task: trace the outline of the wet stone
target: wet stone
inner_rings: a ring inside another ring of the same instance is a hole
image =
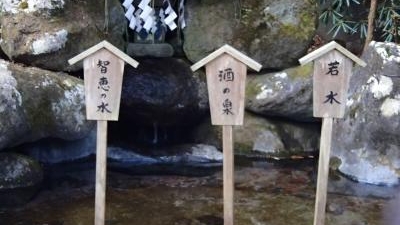
[[[327,212],[329,212],[335,215],[339,215],[343,214],[344,210],[344,209],[340,204],[334,203],[327,203]]]
[[[0,207],[14,207],[19,206],[28,202],[33,195],[37,192],[43,179],[43,172],[40,164],[29,157],[13,153],[0,153]]]

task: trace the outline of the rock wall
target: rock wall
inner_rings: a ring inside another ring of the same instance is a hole
[[[203,1],[196,0],[187,2],[187,28],[184,29],[184,50],[187,56],[192,62],[196,62],[224,44],[229,44],[244,52],[252,58],[262,64],[264,68],[278,68],[282,69],[297,65],[297,60],[305,54],[310,44],[315,33],[317,21],[316,12],[316,4],[314,1],[300,0],[265,0],[257,1],[249,0],[233,1],[229,0],[215,1]]]
[[[72,66],[68,65],[67,60],[90,47],[105,39],[112,43],[119,48],[124,48],[125,43],[123,36],[127,25],[124,16],[124,12],[118,0],[108,0],[108,5],[109,17],[107,22],[104,15],[104,0],[100,1],[94,0],[75,1],[69,0],[57,0],[53,1],[45,0],[30,0],[26,1],[20,0],[11,1],[7,0],[2,0],[0,3],[0,25],[2,29],[0,46],[9,59],[26,65],[38,67],[54,71],[74,71],[81,68],[81,65]],[[103,28],[106,24],[109,28],[108,32]]]
[[[222,1],[202,0],[186,1],[185,9],[187,26],[180,37],[175,31],[166,33],[165,45],[172,45],[175,53],[171,58],[158,58],[157,44],[152,44],[151,52],[140,53],[148,57],[136,58],[141,63],[136,71],[126,66],[121,106],[121,122],[112,125],[111,140],[117,149],[120,145],[132,151],[146,152],[139,147],[144,144],[141,132],[148,132],[157,140],[175,137],[174,142],[162,142],[183,145],[209,144],[220,148],[219,131],[211,127],[208,120],[208,98],[203,70],[193,75],[189,66],[227,42],[264,65],[261,73],[249,73],[246,85],[246,124],[234,130],[238,137],[235,147],[239,153],[277,157],[290,157],[294,155],[312,155],[318,150],[319,121],[312,117],[312,65],[298,67],[297,59],[306,54],[312,41],[317,25],[317,6],[315,1],[303,0]],[[65,0],[0,0],[0,25],[2,29],[0,46],[7,59],[0,61],[0,150],[9,149],[21,144],[51,137],[53,144],[58,139],[77,140],[74,144],[66,144],[65,152],[72,146],[71,155],[58,153],[62,160],[45,156],[53,163],[91,154],[92,150],[76,150],[94,147],[93,123],[85,121],[83,81],[75,77],[82,77],[81,65],[69,66],[66,60],[105,39],[123,50],[128,45],[127,24],[120,1],[108,0],[109,19],[105,20],[104,1],[84,0],[79,1]],[[333,155],[340,159],[339,171],[359,181],[376,184],[396,184],[399,176],[398,117],[400,109],[400,95],[397,91],[397,79],[400,50],[394,44],[373,43],[363,56],[369,67],[355,69],[350,92],[346,117],[335,122]],[[151,150],[156,151],[160,142],[153,141]],[[32,146],[37,156],[37,150],[53,148]],[[178,136],[168,132],[173,129],[180,129]],[[175,154],[173,146],[167,146],[171,155]]]
[[[48,137],[55,137],[70,140],[79,139],[85,137],[93,127],[94,123],[86,120],[85,115],[84,90],[83,81],[63,73],[56,73],[32,67],[27,67],[2,60],[0,62],[0,149],[14,146]]]
[[[356,68],[350,82],[350,87],[345,118],[337,121],[334,125],[333,134],[333,155],[339,158],[341,163],[338,170],[358,181],[375,184],[393,185],[398,184],[398,180],[400,173],[400,144],[399,131],[400,119],[399,115],[400,111],[400,92],[399,88],[400,82],[399,71],[400,55],[400,47],[392,43],[386,43],[372,42],[367,50],[363,55],[363,59],[368,63],[365,68]]]

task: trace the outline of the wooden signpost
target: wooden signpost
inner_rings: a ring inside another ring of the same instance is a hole
[[[304,65],[314,60],[313,89],[313,109],[314,117],[318,117],[322,118],[322,125],[320,145],[317,185],[314,220],[314,225],[324,225],[327,193],[327,189],[329,170],[329,164],[331,145],[333,118],[343,118],[347,99],[347,92],[353,65],[353,61],[361,66],[366,66],[366,63],[335,42],[333,41],[299,59],[300,64]]]
[[[206,65],[206,73],[212,125],[222,125],[223,133],[223,186],[224,208],[224,225],[233,225],[234,193],[234,167],[233,138],[232,125],[243,125],[244,110],[245,84],[247,70],[247,66],[257,71],[261,70],[261,65],[227,44],[220,48],[198,62],[191,67],[193,72]]]
[[[95,225],[104,225],[105,217],[105,201],[106,179],[107,157],[107,121],[114,121],[118,120],[124,65],[124,61],[136,68],[138,66],[138,62],[134,60],[114,46],[106,41],[103,41],[67,61],[71,65],[83,60],[84,72],[85,95],[86,107],[86,116],[88,120],[97,120],[97,134],[96,157],[96,182],[95,205]]]

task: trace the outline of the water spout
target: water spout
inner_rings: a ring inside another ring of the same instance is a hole
[[[158,144],[158,124],[157,122],[153,122],[153,137],[152,144],[154,144],[154,145]]]

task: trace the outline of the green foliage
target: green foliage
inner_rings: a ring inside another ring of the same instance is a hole
[[[369,0],[320,0],[320,4],[322,9],[319,19],[326,24],[331,22],[332,26],[329,32],[333,34],[333,38],[337,36],[339,32],[342,32],[350,34],[358,33],[361,38],[365,38],[367,34],[368,22],[368,13],[370,2]],[[400,16],[400,0],[379,0],[374,25],[374,35],[376,40],[384,41],[399,42]]]

